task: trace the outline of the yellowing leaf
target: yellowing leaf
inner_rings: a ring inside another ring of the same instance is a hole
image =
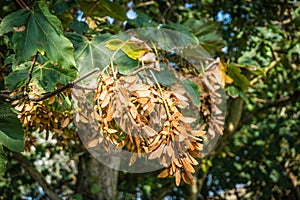
[[[107,49],[114,51],[122,47],[125,43],[125,42],[119,39],[110,39],[112,40],[108,40],[105,45]]]
[[[222,61],[220,59],[219,66],[219,71],[221,78],[223,88],[227,82],[229,84],[233,82],[233,79],[229,76],[226,74],[227,68],[226,64]]]
[[[151,51],[151,50],[143,41],[135,40],[128,40],[125,45],[121,48],[124,53],[129,57],[135,60],[136,60],[143,57],[144,54]]]

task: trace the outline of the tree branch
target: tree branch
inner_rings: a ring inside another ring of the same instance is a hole
[[[67,83],[67,84],[60,88],[49,93],[47,93],[39,97],[30,97],[29,100],[36,101],[41,101],[56,95],[62,92],[67,89],[74,87],[75,85],[76,84],[81,81],[93,74],[99,71],[99,69],[95,69],[85,75],[79,78],[72,82]]]
[[[25,91],[28,92],[29,92],[29,88],[28,87],[30,82],[32,78],[32,74],[36,61],[38,55],[38,51],[35,56],[33,58],[32,63],[30,67],[28,77],[25,84]]]
[[[37,97],[29,97],[29,100],[34,101],[41,101],[56,95],[62,92],[67,89],[72,88],[79,82],[90,76],[95,73],[99,71],[99,69],[95,69],[89,72],[85,75],[79,78],[72,82],[70,82],[65,85],[64,86],[53,91],[48,93],[45,93],[44,95]],[[10,101],[21,99],[24,95],[22,95],[10,96],[6,94],[1,94],[0,92],[0,98],[9,100]]]
[[[264,75],[261,75],[256,77],[250,81],[250,85],[254,85],[259,80],[263,77],[273,68],[281,61],[281,58],[278,57],[277,53],[275,53],[274,52],[275,60],[273,60],[270,64],[264,71]]]
[[[13,158],[18,161],[27,173],[42,187],[50,199],[55,200],[59,200],[60,198],[46,181],[43,175],[37,171],[34,167],[31,166],[29,161],[20,153],[16,152],[13,152]]]

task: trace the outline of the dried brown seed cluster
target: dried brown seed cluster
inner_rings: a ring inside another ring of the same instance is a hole
[[[15,106],[15,109],[19,112],[18,117],[23,125],[26,132],[31,131],[29,132],[37,131],[40,133],[46,130],[46,140],[49,136],[49,131],[55,133],[53,137],[56,137],[57,135],[61,136],[65,139],[69,139],[75,135],[68,129],[68,125],[72,122],[72,114],[69,112],[58,112],[51,108],[51,105],[55,102],[56,98],[55,96],[47,100],[37,102],[24,99],[20,100],[16,100],[11,104]],[[34,145],[34,141],[27,141],[26,148],[29,148],[30,145]]]
[[[94,109],[94,115],[98,122],[101,130],[99,138],[104,138],[103,143],[109,142],[119,148],[125,148],[129,151],[138,154],[133,154],[128,165],[133,165],[137,157],[145,156],[148,159],[159,159],[162,166],[167,167],[163,174],[172,176],[176,174],[176,184],[180,183],[181,177],[187,184],[192,184],[193,182],[191,173],[195,172],[193,165],[199,164],[195,158],[200,157],[200,151],[203,149],[201,136],[205,135],[205,131],[201,130],[193,130],[191,124],[197,120],[195,118],[185,117],[180,110],[189,107],[188,99],[184,95],[171,91],[166,88],[149,84],[141,83],[137,76],[123,76],[117,79],[102,73],[94,99],[95,106]],[[103,139],[94,143],[96,146]]]

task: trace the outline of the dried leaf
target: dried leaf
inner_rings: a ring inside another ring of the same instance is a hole
[[[190,160],[192,165],[198,165],[199,164],[197,160],[188,153],[186,153],[186,154]]]
[[[99,139],[98,138],[94,138],[94,139],[88,142],[85,146],[88,148],[92,148],[98,145],[99,143]]]
[[[152,137],[158,134],[157,131],[156,131],[150,127],[146,125],[142,127],[142,128],[148,136]]]
[[[118,130],[110,128],[104,127],[104,131],[105,130],[109,133],[111,134],[119,132],[118,131]]]
[[[194,183],[193,178],[192,180],[188,174],[190,172],[183,171],[182,173],[182,177],[183,181],[187,184],[193,185]]]
[[[134,84],[132,85],[126,89],[129,89],[127,90],[132,92],[134,91],[141,90],[149,90],[150,86],[151,85],[141,84]]]
[[[80,115],[80,121],[83,123],[88,123],[88,121],[87,117],[86,117],[82,115]]]
[[[205,135],[206,133],[206,131],[198,130],[194,130],[190,132],[192,133],[192,135],[197,137],[201,137]]]
[[[56,96],[53,96],[48,99],[48,104],[50,105],[54,103],[56,99]]]
[[[113,119],[114,111],[113,103],[114,102],[110,101],[107,111],[107,115],[106,118],[107,122],[109,122]]]
[[[183,165],[180,163],[180,159],[174,159],[173,161],[176,166],[180,168],[182,168]]]
[[[137,77],[135,76],[124,76],[119,79],[122,80],[123,80],[128,83],[132,83],[136,81],[137,81]]]
[[[188,172],[194,173],[195,171],[193,167],[186,158],[183,158],[181,159],[184,167]]]
[[[103,108],[107,106],[109,104],[110,100],[111,94],[107,94],[101,104],[101,108]]]
[[[136,119],[138,113],[137,109],[133,104],[130,108],[130,112],[134,120],[135,119]]]
[[[100,115],[99,115],[97,111],[94,111],[94,116],[96,120],[101,121],[103,120]]]
[[[156,62],[156,55],[152,52],[148,52],[150,53],[146,53],[145,55],[138,59],[140,62],[148,63],[152,63]]]
[[[160,157],[163,151],[165,145],[161,145],[161,146],[149,155],[148,159],[151,159],[149,160],[154,159]]]
[[[136,93],[135,94],[136,96],[141,98],[142,97],[149,97],[151,93],[151,91],[149,90],[138,90],[134,92]]]
[[[66,118],[65,118],[61,124],[61,128],[64,128],[68,126],[70,122],[70,118],[68,117]]]
[[[178,93],[174,93],[174,94],[177,98],[178,99],[182,101],[188,101],[188,98]]]
[[[136,162],[137,154],[136,153],[132,153],[131,158],[130,156],[129,166],[131,166]]]
[[[161,171],[157,177],[160,178],[164,178],[168,176],[169,174],[169,169],[166,169],[162,171],[162,173]]]
[[[149,98],[147,97],[143,97],[141,98],[137,98],[137,102],[143,105],[147,103],[149,100]],[[145,108],[144,110],[146,110]]]
[[[182,122],[187,123],[192,123],[196,121],[196,118],[188,117],[182,117],[181,120]]]
[[[105,90],[104,91],[103,90],[98,98],[99,100],[103,101],[106,96],[107,96],[108,92],[109,91]]]
[[[181,179],[180,172],[177,168],[175,175],[175,180],[177,188],[180,184]]]

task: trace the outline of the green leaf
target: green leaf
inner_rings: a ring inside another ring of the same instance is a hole
[[[46,62],[43,66],[36,65],[34,68],[32,75],[32,80],[30,81],[38,81],[38,84],[43,88],[45,92],[49,92],[55,88],[57,83],[65,84],[73,80],[77,77],[77,70],[74,68],[63,68],[59,66],[56,66],[49,62]],[[31,62],[27,62],[19,66],[12,72],[6,77],[6,83],[10,90],[14,90],[24,85],[27,79]]]
[[[110,34],[105,34],[94,37],[91,41],[86,38],[85,36],[78,34],[67,34],[66,36],[70,39],[74,46],[75,50],[75,58],[77,65],[77,67],[80,73],[80,76],[85,74],[96,68],[98,68],[101,70],[105,68],[110,62],[110,57],[112,56],[112,52],[108,50],[105,46],[105,40],[111,36]]]
[[[82,21],[78,21],[76,20],[71,22],[70,21],[69,27],[77,33],[82,34],[86,33],[89,29],[89,27],[87,23]]]
[[[172,30],[177,31],[185,35],[191,39],[188,39],[194,41],[195,45],[199,44],[198,43],[198,40],[196,36],[190,32],[188,28],[180,24],[172,23],[168,24],[165,25],[161,27],[163,28],[172,29]]]
[[[118,20],[124,21],[125,19],[126,21],[126,13],[124,7],[117,3],[109,0],[102,0],[98,1],[90,0],[79,0],[78,2],[80,5],[80,7],[83,11],[86,16],[95,16],[100,17],[109,16]]]
[[[187,94],[191,99],[194,104],[198,106],[200,106],[201,103],[199,97],[201,93],[201,89],[200,88],[197,84],[192,81],[188,80],[184,80],[182,81],[181,82],[181,83],[185,90]]]
[[[249,80],[246,77],[246,76],[241,73],[241,68],[233,64],[229,64],[227,70],[228,74],[234,81],[233,83],[237,86],[244,92],[250,84]]]
[[[152,71],[159,83],[165,86],[169,86],[177,82],[176,77],[174,71],[169,68],[166,64],[162,63],[160,63],[160,66],[161,70],[159,71],[152,70]]]
[[[19,152],[23,150],[24,148],[24,130],[22,126],[22,125],[17,117],[17,115],[13,110],[10,104],[5,102],[0,102],[0,145],[2,144],[10,150]]]
[[[0,35],[8,33],[13,31],[15,27],[19,27],[25,24],[27,19],[30,15],[30,12],[24,9],[21,9],[6,16],[2,21],[0,25]]]
[[[246,102],[248,103],[249,101],[248,97],[243,93],[239,87],[232,85],[228,85],[230,86],[226,86],[225,91],[226,89],[227,94],[234,98],[237,98],[239,96]]]
[[[51,10],[53,10],[55,14],[59,14],[58,15],[62,14],[67,11],[71,9],[70,8],[77,6],[79,6],[79,4],[75,2],[77,1],[65,0],[55,0],[52,6]]]
[[[17,26],[23,25],[25,29],[22,31],[18,31],[13,33],[13,37],[14,47],[16,53],[16,57],[19,63],[27,61],[39,51],[43,54],[45,52],[46,54],[54,64],[58,64],[64,67],[75,66],[75,61],[73,55],[73,49],[72,44],[63,34],[63,29],[60,20],[56,16],[51,14],[48,8],[46,3],[43,1],[39,1],[34,4],[33,11],[28,11],[20,10],[13,13],[4,18],[1,24],[0,30],[0,34],[1,34],[13,31],[13,28]]]
[[[256,61],[254,60],[250,57],[246,55],[241,57],[238,59],[238,63],[241,65],[238,67],[243,67],[250,71],[252,73],[256,75],[264,75],[264,74],[263,70],[259,67],[261,65]],[[234,65],[234,63],[231,64]]]
[[[187,27],[198,37],[199,43],[210,55],[214,55],[216,52],[221,51],[225,44],[222,38],[222,37],[217,34],[219,23],[212,21],[207,21],[207,22],[203,20],[189,19],[183,24]]]
[[[33,73],[33,81],[37,80],[40,86],[42,86],[45,91],[45,92],[49,92],[55,88],[57,83],[66,84],[71,81],[75,80],[77,76],[77,70],[74,68],[68,69],[53,65],[53,64],[48,62],[44,65],[40,67],[36,67]]]
[[[136,60],[131,59],[131,58],[126,55],[123,55],[119,57],[113,62],[118,66],[118,72],[122,74],[123,75],[127,75],[133,71],[138,67],[139,62]]]
[[[198,41],[193,37],[182,32],[164,28],[160,28],[151,27],[143,29],[138,29],[138,31],[136,31],[136,37],[144,41],[150,41],[154,43],[154,44],[158,44],[163,50],[174,50],[174,48],[185,48],[191,46],[191,47],[195,47],[198,45]]]
[[[7,160],[6,153],[3,148],[3,145],[0,145],[0,178],[4,176],[6,170]]]
[[[21,87],[24,85],[25,85],[26,80],[28,76],[29,70],[31,63],[30,61],[21,64],[15,67],[14,71],[9,74],[9,75],[5,77],[5,82],[8,87],[9,90],[12,91]]]

